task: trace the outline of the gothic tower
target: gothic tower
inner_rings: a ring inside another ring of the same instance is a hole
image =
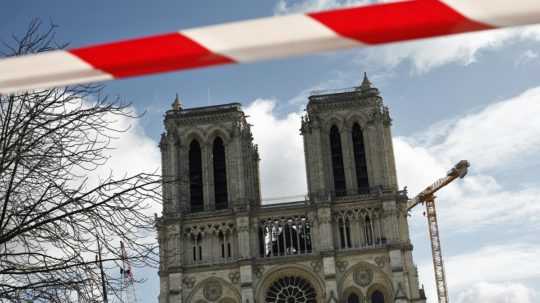
[[[249,125],[238,103],[187,109],[183,108],[177,95],[171,110],[167,111],[164,122],[166,131],[162,136],[160,147],[162,154],[163,175],[165,179],[164,188],[164,213],[193,213],[213,210],[244,209],[259,201],[258,156],[257,147],[253,144],[253,140]]]
[[[361,86],[345,90],[317,92],[310,95],[301,127],[304,143],[308,190],[305,200],[265,205],[261,204],[259,185],[259,158],[246,117],[237,103],[185,109],[177,98],[165,116],[165,130],[160,143],[163,162],[163,214],[157,221],[160,250],[160,303],[181,302],[191,303],[318,302],[425,303],[425,297],[418,283],[417,271],[412,259],[412,246],[409,239],[406,206],[406,192],[398,190],[391,137],[391,118],[378,91],[365,76]]]

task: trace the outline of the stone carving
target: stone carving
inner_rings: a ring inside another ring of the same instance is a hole
[[[335,291],[331,290],[329,295],[328,298],[327,302],[330,303],[334,303],[338,302],[334,292]]]
[[[239,231],[237,232],[249,232],[249,228],[250,230],[249,226],[239,226],[237,230]]]
[[[322,262],[320,261],[312,261],[310,264],[314,271],[316,272],[320,272],[322,268]]]
[[[336,264],[337,267],[340,272],[344,272],[347,268],[348,266],[348,262],[346,261],[338,261]]]
[[[254,273],[257,278],[261,278],[263,274],[265,269],[264,266],[260,265],[258,266],[254,266],[254,270],[253,268]]]
[[[380,267],[383,267],[390,262],[390,260],[388,256],[378,256],[374,258],[375,263]]]
[[[240,272],[236,271],[237,272],[230,272],[229,275],[228,275],[231,282],[231,283],[236,284],[240,281]]]
[[[214,280],[207,282],[204,286],[203,290],[203,294],[206,299],[210,301],[214,301],[218,300],[221,296],[223,292],[222,286],[221,285],[218,281]]]
[[[196,278],[195,277],[191,277],[187,276],[185,277],[184,277],[182,281],[184,285],[188,288],[193,288],[193,287],[196,282]]]
[[[359,268],[353,272],[353,279],[357,285],[364,287],[367,286],[373,281],[373,275],[374,275],[372,270],[366,267],[361,267]]]

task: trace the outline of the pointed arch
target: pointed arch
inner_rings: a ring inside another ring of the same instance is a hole
[[[370,302],[375,303],[384,303],[386,302],[384,294],[380,291],[378,290],[374,290],[370,297]]]
[[[330,135],[329,133],[330,140],[330,144],[332,164],[333,175],[334,183],[334,189],[336,196],[344,196],[346,193],[346,185],[344,167],[343,160],[342,147],[339,129],[335,124],[330,129]]]
[[[213,162],[214,184],[214,188],[215,208],[219,210],[228,208],[228,199],[227,182],[226,161],[225,148],[222,137],[217,136],[213,142]]]
[[[369,193],[369,183],[367,167],[366,154],[365,150],[364,139],[362,131],[358,123],[354,123],[352,130],[352,135],[353,149],[355,164],[357,184],[359,193]]]
[[[202,164],[201,148],[198,141],[194,139],[191,141],[189,151],[189,168],[190,202],[190,208],[192,212],[204,211],[203,194],[203,187]]]

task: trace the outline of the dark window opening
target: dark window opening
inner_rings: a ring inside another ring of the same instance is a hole
[[[354,293],[352,293],[348,296],[347,301],[347,303],[360,303],[360,299],[358,295]]]
[[[385,299],[383,293],[377,290],[376,290],[372,293],[371,298],[371,302],[374,303],[385,303]]]
[[[355,163],[357,182],[358,188],[358,192],[362,194],[369,193],[369,185],[366,156],[364,141],[362,131],[359,125],[355,123],[352,129],[352,136],[354,157]]]
[[[202,166],[201,149],[199,143],[195,140],[193,140],[190,145],[189,154],[189,169],[190,191],[190,199],[191,211],[193,212],[204,211],[203,196]]]
[[[297,217],[281,221],[281,220],[272,221],[272,220],[261,222],[261,226],[259,230],[259,243],[260,255],[264,257],[312,253],[311,232],[311,228],[309,223],[305,218]]]
[[[196,261],[197,259],[196,250],[196,246],[193,246],[193,261]]]
[[[368,245],[372,245],[373,243],[373,228],[370,219],[368,215],[365,220],[365,235],[366,241]]]
[[[228,243],[227,244],[227,254],[230,259],[231,256],[231,246],[230,242]]]
[[[224,236],[222,232],[220,232],[218,237],[219,239],[219,240],[221,247],[221,257],[224,258],[225,258],[225,249]]]
[[[199,246],[199,260],[202,260],[202,246]]]
[[[214,183],[215,205],[216,209],[224,209],[228,208],[227,176],[226,175],[226,165],[225,148],[222,140],[219,136],[214,140],[213,147],[213,159],[214,179]]]
[[[339,219],[339,228],[340,240],[341,248],[345,248],[345,236],[343,220],[341,219]]]
[[[331,155],[333,172],[334,180],[334,188],[336,196],[344,196],[346,193],[346,185],[344,169],[342,150],[340,135],[338,128],[335,125],[331,127],[330,134],[330,139]]]
[[[348,219],[347,219],[345,223],[346,239],[346,246],[349,248],[353,247],[352,246],[351,240],[350,223]]]

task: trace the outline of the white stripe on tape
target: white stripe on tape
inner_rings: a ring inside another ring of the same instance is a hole
[[[44,88],[54,86],[58,84],[64,85],[78,83],[86,83],[113,79],[112,75],[95,69],[89,64],[66,51],[58,50],[18,57],[7,58],[0,61],[0,82],[2,85],[0,93],[7,93],[22,90],[29,87],[36,88]]]
[[[498,27],[514,26],[537,23],[539,20],[539,6],[540,0],[521,0],[517,1],[509,0],[477,0],[473,1],[469,0],[443,0],[441,1],[470,19]]]
[[[271,58],[278,58],[322,51],[361,46],[360,42],[340,36],[330,29],[308,16],[304,15],[292,15],[260,19],[192,29],[179,32],[199,43],[211,51],[228,57],[239,62],[247,62]]]

